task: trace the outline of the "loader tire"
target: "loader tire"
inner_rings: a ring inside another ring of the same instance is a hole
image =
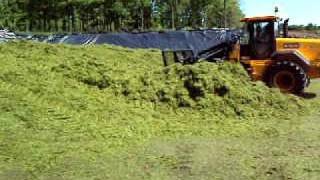
[[[267,74],[267,78],[266,81],[269,87],[278,88],[283,92],[296,94],[300,93],[305,89],[308,84],[308,77],[302,67],[297,64],[293,62],[287,61],[280,61],[271,66]]]

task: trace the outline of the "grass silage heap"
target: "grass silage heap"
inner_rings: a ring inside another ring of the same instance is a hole
[[[227,136],[239,136],[253,131],[258,135],[277,133],[276,129],[267,126],[269,118],[280,118],[289,119],[293,116],[301,115],[308,110],[308,103],[294,96],[281,94],[278,90],[269,89],[260,82],[252,82],[241,65],[233,63],[214,64],[203,62],[191,66],[173,65],[169,67],[163,67],[160,51],[154,50],[135,50],[105,45],[85,47],[24,42],[13,42],[0,45],[0,60],[1,64],[0,81],[0,172],[3,176],[16,172],[22,176],[34,178],[69,172],[68,177],[77,177],[95,175],[95,166],[99,169],[109,168],[107,164],[94,164],[100,160],[109,157],[147,143],[155,138],[172,138],[193,136],[204,137]],[[78,162],[73,164],[68,162]]]

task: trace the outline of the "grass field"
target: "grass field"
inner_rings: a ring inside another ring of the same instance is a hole
[[[0,102],[0,179],[162,179],[320,179],[320,135],[319,128],[320,114],[319,107],[320,99],[316,97],[307,99],[282,94],[277,90],[270,89],[258,82],[251,82],[245,71],[237,64],[216,64],[202,63],[192,66],[175,65],[167,68],[162,67],[160,51],[154,50],[133,50],[110,46],[83,47],[24,42],[0,44]],[[308,91],[320,95],[320,81],[314,81]]]

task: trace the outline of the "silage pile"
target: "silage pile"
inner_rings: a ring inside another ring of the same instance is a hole
[[[110,46],[88,47],[78,47],[37,44],[23,42],[21,43],[12,43],[1,46],[1,52],[2,70],[0,76],[1,81],[27,88],[38,95],[50,99],[53,82],[61,83],[61,81],[71,86],[76,84],[82,88],[88,88],[94,92],[111,95],[125,99],[129,102],[151,103],[157,106],[165,106],[170,109],[189,108],[195,110],[208,109],[219,116],[232,117],[256,117],[295,112],[305,105],[302,101],[295,97],[281,94],[278,90],[268,88],[260,82],[252,82],[242,67],[238,64],[232,63],[216,64],[203,62],[195,65],[182,66],[178,64],[170,67],[163,67],[159,52],[155,50],[151,51],[143,50],[138,51]],[[55,92],[56,98],[63,98],[64,91],[70,91],[62,86],[53,88],[60,88],[61,94]],[[84,94],[89,97],[94,94]],[[49,80],[52,84],[46,84]],[[78,89],[73,93],[77,94]]]
[[[199,63],[193,66],[174,65],[170,67],[163,67],[160,52],[156,50],[133,50],[110,46],[98,46],[86,47],[24,42],[11,42],[0,46],[0,153],[0,177],[6,177],[6,174],[22,174],[23,179],[27,174],[32,179],[52,177],[58,177],[62,174],[76,179],[98,175],[102,172],[107,172],[111,169],[107,158],[112,154],[117,154],[134,146],[143,144],[154,138],[189,136],[211,137],[217,135],[240,135],[252,130],[256,134],[262,133],[277,134],[276,127],[269,127],[265,126],[270,118],[279,119],[287,118],[304,113],[307,108],[307,103],[295,97],[282,94],[278,91],[269,89],[262,84],[252,82],[240,65],[228,63],[222,64]]]
[[[276,116],[280,114],[288,114],[295,111],[306,105],[302,101],[295,97],[289,95],[285,95],[274,89],[270,89],[261,82],[252,82],[245,71],[240,64],[232,63],[216,64],[204,62],[193,65],[188,65],[184,66],[180,64],[173,65],[169,67],[162,67],[161,60],[156,54],[160,52],[147,52],[141,60],[140,58],[133,60],[130,56],[131,50],[119,49],[122,57],[118,59],[99,60],[90,54],[89,58],[85,58],[64,62],[52,69],[55,72],[59,72],[65,77],[75,80],[89,87],[97,89],[103,92],[110,93],[124,98],[131,102],[150,103],[161,106],[163,105],[171,109],[187,108],[195,110],[209,110],[219,117],[225,117],[242,118]],[[156,56],[155,60],[150,56]]]

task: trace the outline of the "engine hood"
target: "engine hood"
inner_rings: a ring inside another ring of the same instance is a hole
[[[302,54],[306,57],[305,58],[311,61],[318,60],[320,60],[320,39],[312,39],[294,38],[278,38],[276,39],[277,51],[286,50],[297,50]]]

